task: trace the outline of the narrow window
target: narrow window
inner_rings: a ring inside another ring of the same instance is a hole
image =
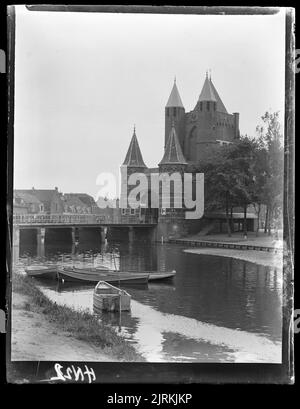
[[[166,114],[168,118],[169,116],[169,108],[166,108]]]
[[[131,207],[130,211],[130,215],[135,215],[135,209],[132,209]]]
[[[126,215],[126,208],[122,208],[121,211],[122,215]]]
[[[174,106],[173,111],[173,116],[176,116],[176,108]]]
[[[214,102],[214,111],[216,111],[216,102]]]
[[[202,100],[200,103],[200,111],[202,111]]]
[[[210,104],[208,100],[207,105],[207,110],[208,112],[210,108]]]

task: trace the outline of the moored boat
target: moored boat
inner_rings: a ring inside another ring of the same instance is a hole
[[[103,311],[107,311],[111,312],[116,311],[116,312],[123,311],[129,311],[130,309],[131,296],[124,290],[119,289],[108,283],[104,281],[99,281],[94,290],[93,297],[93,304],[94,312]]]
[[[173,271],[165,272],[149,272],[149,281],[153,281],[169,279],[173,278],[176,274],[176,272],[174,269]]]
[[[91,268],[87,267],[88,268],[78,268],[75,270],[82,271],[86,271],[92,274],[99,272],[102,273],[117,274],[117,275],[122,277],[122,275],[128,274],[132,275],[143,274],[148,274],[149,276],[149,281],[153,281],[162,280],[173,278],[176,274],[176,270],[168,271],[138,271],[128,270],[124,271],[116,270],[111,270],[100,267]]]
[[[70,281],[76,282],[77,281],[88,282],[92,282],[105,281],[108,283],[122,283],[143,284],[147,284],[149,278],[149,274],[140,274],[122,273],[112,272],[108,270],[104,272],[99,270],[94,272],[88,270],[64,267],[58,269],[58,276],[59,280]]]
[[[25,271],[28,276],[37,278],[42,279],[56,279],[57,277],[57,267],[56,265],[50,266],[52,265],[33,265],[25,268]]]

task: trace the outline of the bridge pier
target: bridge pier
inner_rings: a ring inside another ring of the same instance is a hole
[[[135,239],[135,231],[133,227],[131,225],[129,228],[128,234],[129,242],[132,243]]]
[[[46,229],[44,228],[38,228],[37,231],[37,255],[40,257],[44,257],[45,255],[45,239]]]
[[[37,243],[40,244],[44,244],[45,242],[45,237],[46,229],[42,227],[41,228],[37,228]]]
[[[107,230],[107,228],[103,227],[101,227],[100,230],[101,238],[101,242],[104,243],[105,243],[106,236]]]
[[[72,227],[71,230],[71,235],[72,243],[72,247],[74,244],[74,246],[78,244],[79,240],[79,232],[78,228],[74,227]]]

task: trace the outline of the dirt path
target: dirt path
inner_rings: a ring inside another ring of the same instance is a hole
[[[50,323],[43,314],[38,312],[31,304],[29,297],[17,293],[13,293],[12,306],[11,357],[12,361],[34,360],[41,361],[114,361],[118,361],[105,354],[102,349],[93,346],[83,341],[78,340],[74,338],[69,334],[60,330],[54,323]]]
[[[217,256],[230,257],[255,263],[266,266],[269,266],[275,268],[282,268],[282,255],[262,251],[250,250],[221,249],[215,248],[201,248],[197,249],[185,249],[184,252],[197,254],[202,255],[213,255]]]

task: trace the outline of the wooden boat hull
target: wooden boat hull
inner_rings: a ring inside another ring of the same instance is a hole
[[[158,273],[150,273],[149,276],[149,281],[153,281],[164,280],[173,278],[176,274],[175,270],[174,272]]]
[[[117,288],[109,284],[110,283],[100,281],[97,285],[94,290],[93,299],[93,304],[94,312],[99,312],[104,311],[113,312],[128,311],[130,310],[131,296],[125,291]]]
[[[57,267],[55,266],[46,266],[40,265],[42,266],[30,266],[26,268],[25,269],[26,274],[31,277],[42,279],[51,279],[53,280],[57,278]]]
[[[124,283],[137,284],[147,284],[149,276],[146,274],[140,274],[136,275],[128,274],[111,274],[110,272],[106,273],[99,272],[91,273],[92,272],[82,270],[79,272],[75,269],[71,269],[63,268],[58,271],[58,276],[60,280],[75,282],[88,282],[93,283],[101,281],[105,281],[108,283],[117,283],[115,284],[121,283],[126,284]]]
[[[125,271],[114,270],[110,270],[102,268],[96,268],[90,268],[82,269],[88,271],[91,275],[98,272],[110,274],[116,274],[121,276],[127,274],[133,275],[142,274],[148,274],[149,276],[149,282],[152,281],[164,280],[173,278],[176,274],[176,270],[170,271],[141,271],[141,272],[129,270]],[[77,270],[81,270],[81,269],[77,269]]]

